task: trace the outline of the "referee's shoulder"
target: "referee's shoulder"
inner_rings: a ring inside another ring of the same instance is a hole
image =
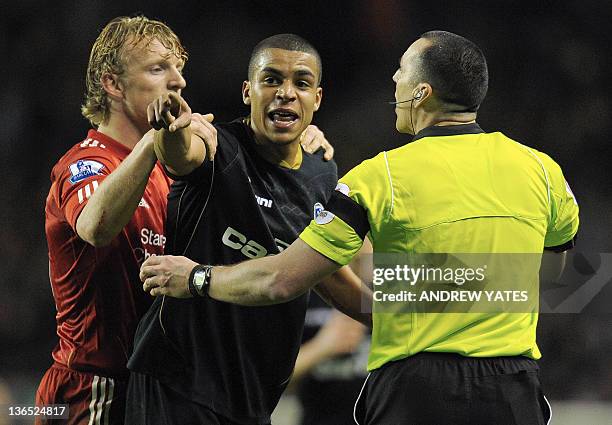
[[[429,157],[431,154],[429,147],[426,143],[419,143],[423,140],[416,140],[418,141],[411,142],[390,150],[383,151],[371,159],[369,166],[379,167],[382,165],[385,169],[389,167],[395,168],[396,166],[403,167],[412,167],[417,165],[422,162],[423,159]]]
[[[364,160],[349,171],[341,180],[362,180],[367,183],[373,183],[378,177],[382,177],[386,178],[388,174],[388,164],[387,151],[382,151],[373,157]]]
[[[507,142],[513,144],[517,148],[531,156],[535,157],[545,168],[549,169],[560,170],[560,166],[552,156],[532,146],[515,140],[507,136],[502,133],[498,133],[504,137]]]

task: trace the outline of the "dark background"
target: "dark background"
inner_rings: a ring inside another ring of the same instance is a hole
[[[19,2],[0,1],[1,55],[0,111],[0,150],[3,160],[0,190],[0,384],[3,379],[17,400],[30,401],[40,377],[51,362],[50,351],[56,341],[54,326],[55,311],[48,278],[48,264],[44,229],[44,202],[48,191],[50,169],[65,150],[85,137],[89,124],[80,114],[89,49],[103,26],[113,17],[138,13],[165,21],[180,37],[191,55],[184,72],[189,85],[183,93],[194,111],[214,113],[221,122],[248,113],[239,95],[252,47],[263,38],[276,33],[293,32],[304,36],[318,48],[323,60],[324,100],[314,120],[336,147],[336,158],[341,174],[377,152],[407,143],[410,138],[395,131],[395,114],[386,101],[393,100],[394,86],[391,78],[405,49],[424,31],[441,28],[463,35],[480,45],[489,61],[490,89],[477,120],[486,131],[500,131],[521,142],[551,155],[562,167],[581,207],[581,225],[577,250],[591,253],[612,252],[611,229],[612,186],[608,165],[612,151],[610,143],[611,119],[609,72],[611,62],[609,28],[612,12],[608,2],[590,0],[433,2],[429,1],[366,1],[254,2],[150,1],[144,3],[88,1],[43,3],[28,0]],[[544,385],[553,399],[612,400],[612,292],[609,285],[597,299],[601,308],[568,315],[542,314],[539,331]]]

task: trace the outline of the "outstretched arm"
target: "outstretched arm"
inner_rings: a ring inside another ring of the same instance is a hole
[[[299,238],[292,245],[277,255],[250,260],[231,266],[214,266],[209,292],[209,296],[217,300],[251,306],[276,304],[289,301],[301,295],[325,277],[330,275],[339,269],[340,265],[317,252]],[[141,267],[140,278],[144,282],[143,289],[155,296],[164,295],[182,298],[191,296],[188,289],[188,277],[197,263],[184,257],[168,256],[154,256],[146,260]]]
[[[373,299],[371,290],[363,281],[370,282],[372,275],[372,258],[373,248],[367,237],[362,247],[349,266],[345,266],[341,268],[333,274],[323,279],[317,286],[313,288],[317,293],[326,303],[365,325],[371,328],[372,324],[371,311]]]
[[[372,292],[348,266],[344,266],[330,276],[323,278],[321,282],[313,288],[322,299],[329,305],[335,308],[357,321],[368,327],[372,327],[371,307],[372,305]]]
[[[155,134],[155,152],[157,157],[170,173],[176,176],[181,176],[189,174],[203,163],[206,159],[211,160],[214,156],[217,144],[217,131],[211,123],[214,117],[210,114],[205,115],[193,114],[188,104],[178,93],[170,92],[161,96],[148,106],[147,113],[149,122],[154,129],[159,130]]]

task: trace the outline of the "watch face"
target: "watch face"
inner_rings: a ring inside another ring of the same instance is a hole
[[[206,276],[205,271],[201,270],[198,270],[194,275],[193,281],[194,285],[198,291],[201,290],[202,287],[205,282]]]

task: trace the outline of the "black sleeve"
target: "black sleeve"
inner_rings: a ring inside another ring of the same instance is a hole
[[[234,135],[229,131],[224,124],[214,125],[217,129],[217,134],[218,144],[216,153],[213,161],[206,160],[198,167],[189,174],[182,176],[176,176],[170,173],[164,168],[169,177],[177,181],[185,181],[194,184],[205,184],[209,182],[211,177],[214,161],[214,166],[215,172],[222,172],[236,159],[238,151],[238,141]]]
[[[363,207],[348,196],[338,191],[334,191],[325,208],[325,210],[334,214],[350,226],[358,235],[364,241],[366,234],[370,231],[370,227],[367,212]]]
[[[328,202],[331,198],[334,192],[338,182],[338,174],[337,165],[333,159],[325,163],[326,167],[327,165],[329,171],[328,176],[328,180],[326,185],[328,189],[326,195],[326,201]],[[323,154],[321,152],[321,157]]]
[[[330,199],[332,195],[335,191],[336,185],[337,187],[339,177],[338,176],[338,172],[337,165],[333,159],[330,162],[333,168],[332,178],[332,182],[331,186],[334,190],[330,191],[329,197]]]

